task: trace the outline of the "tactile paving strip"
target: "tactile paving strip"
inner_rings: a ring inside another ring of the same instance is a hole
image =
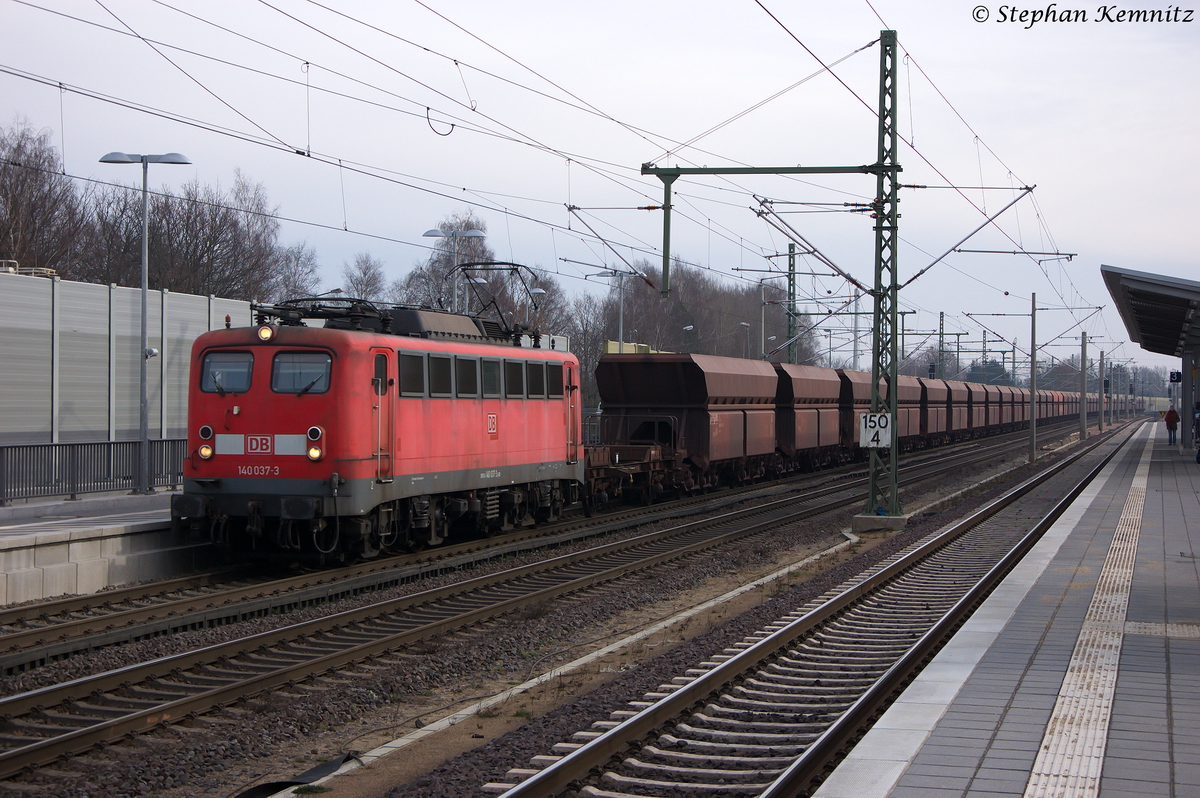
[[[1024,798],[1084,798],[1097,795],[1104,758],[1118,673],[1123,636],[1127,632],[1125,620],[1133,574],[1154,437],[1154,427],[1146,442],[1106,560],[1101,573],[1025,791]]]

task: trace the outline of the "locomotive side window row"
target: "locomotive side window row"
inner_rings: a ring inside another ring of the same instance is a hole
[[[399,391],[402,396],[444,398],[455,396],[463,398],[561,398],[563,394],[563,365],[559,363],[546,363],[542,361],[520,361],[433,354],[417,354],[398,352]]]

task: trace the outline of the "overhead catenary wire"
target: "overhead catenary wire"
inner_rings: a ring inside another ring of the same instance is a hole
[[[222,26],[216,26],[221,29],[242,37],[255,42],[263,46],[267,47],[271,47],[272,50],[282,53],[282,51],[265,44],[266,43],[259,42],[251,37],[247,37],[246,38],[244,34],[240,34],[234,31],[230,31],[229,29]],[[505,135],[501,134],[497,134],[493,131],[488,131],[477,127],[476,132],[481,132],[490,135],[499,135],[501,138],[505,138],[509,140],[516,141],[523,144],[528,144],[529,142],[511,138]],[[729,235],[723,235],[720,233],[717,233],[730,242],[734,240],[732,231],[722,225],[718,223],[718,227],[723,228]],[[343,157],[336,159],[341,163],[339,164],[343,166],[349,163],[356,163],[352,161]],[[743,237],[740,236],[737,238],[739,247],[744,247],[745,245]],[[84,22],[95,25],[96,23],[86,20],[80,20],[79,18],[67,16],[78,21]],[[280,76],[270,75],[270,73],[265,73],[260,70],[253,70],[261,74],[269,75],[272,77],[278,78]],[[610,166],[623,169],[626,171],[633,171],[624,168],[619,165],[614,164],[610,164]],[[372,167],[368,165],[358,164],[361,166],[365,166],[368,170],[375,169],[379,169],[379,167]],[[111,31],[121,33],[125,33],[122,31],[116,31],[113,29],[101,26],[103,29]],[[41,9],[41,7],[28,3],[23,3],[35,8],[38,8],[42,10],[49,10],[47,9]],[[311,85],[310,81],[306,78],[305,84],[306,89]],[[163,3],[159,2],[166,7],[171,8],[174,10],[178,10],[168,4]],[[680,213],[680,217],[681,216],[686,219],[690,219],[688,215],[684,213]],[[364,83],[363,85],[369,86],[375,89],[379,89],[379,87]],[[416,115],[411,112],[405,112],[401,109],[393,109],[398,110],[403,113],[410,113],[410,115]],[[429,179],[423,178],[412,178],[414,179],[427,180]],[[194,18],[199,19],[193,15],[189,14],[190,17]],[[217,59],[222,61],[222,63],[231,63],[223,60]],[[684,195],[680,194],[680,199],[684,199]],[[203,57],[208,57],[203,54],[197,54]],[[353,98],[361,101],[362,101],[362,98]],[[436,183],[439,181],[430,181]],[[54,13],[62,13],[60,12],[51,12]],[[405,101],[413,102],[406,99]],[[18,0],[19,3],[23,0]],[[393,95],[398,97],[400,95]],[[216,24],[214,23],[207,23],[210,24]],[[311,63],[306,61],[305,63]],[[344,96],[344,93],[340,93]],[[426,113],[429,111],[426,109]],[[183,13],[188,13],[186,12],[180,12]],[[190,52],[195,52],[193,51],[187,51]],[[690,201],[688,204],[691,205]],[[288,78],[283,78],[286,80]]]
[[[762,0],[755,0],[755,2],[770,18],[819,63],[825,66],[824,62],[793,32],[772,12],[763,4]],[[930,168],[949,184],[954,185],[946,176],[922,151],[917,148],[911,140],[906,139],[899,131],[895,131],[897,138],[904,143]],[[875,117],[878,118],[878,111],[870,106],[865,100],[836,74],[830,70],[830,74],[856,99]],[[955,191],[970,205],[983,215],[987,216],[986,211],[969,198],[961,188],[955,187]],[[1002,228],[996,226],[997,231],[1015,244],[1019,246],[1009,233]],[[1051,288],[1066,302],[1065,298],[1051,280]],[[872,6],[872,10],[886,27],[887,24]],[[919,64],[916,64],[918,69],[928,80]],[[901,51],[908,55],[907,51],[901,46]],[[972,135],[976,135],[972,129]]]
[[[541,224],[542,220],[536,218],[537,214],[521,214],[519,208],[515,209],[511,207],[492,207],[486,200],[474,206],[481,208],[486,208],[492,211],[505,213],[506,220],[513,216],[526,219],[535,223]],[[461,189],[465,191],[477,192],[482,195],[494,197],[502,196],[502,192],[486,192],[480,189]],[[548,205],[551,204],[562,204],[556,203],[552,200],[539,198],[525,197],[523,201],[543,203]],[[614,237],[609,234],[609,239],[615,242],[620,238],[620,235]],[[710,198],[706,197],[700,201],[709,202],[714,201]],[[344,164],[352,163],[347,159],[342,159]],[[426,178],[413,178],[411,179],[424,181]],[[442,196],[450,197],[449,192],[441,195]],[[369,165],[361,165],[366,169],[370,169]],[[751,242],[746,242],[747,247],[751,246]],[[723,191],[728,189],[717,187]],[[726,276],[723,272],[716,272]],[[618,243],[617,246],[625,246]],[[550,227],[552,231],[556,228]],[[737,203],[728,203],[732,205]],[[972,275],[966,275],[973,278]],[[425,190],[422,186],[421,190]],[[771,234],[768,229],[768,234]],[[751,248],[749,251],[753,251]],[[956,269],[954,271],[960,271]]]
[[[286,142],[249,117],[215,92],[164,53],[156,46],[141,35],[131,26],[99,0],[93,1],[123,26],[128,29],[130,33],[149,47],[157,54],[204,91],[241,118],[281,145],[288,146]]]

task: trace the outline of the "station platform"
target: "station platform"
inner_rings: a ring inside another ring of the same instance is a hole
[[[1167,445],[1163,424],[1145,423],[1079,498],[870,730],[816,793],[816,798],[999,798],[1003,796],[1100,796],[1200,796],[1200,580],[1196,557],[1200,550],[1200,469],[1192,454]]]
[[[170,493],[162,492],[147,496],[117,494],[85,497],[77,501],[61,500],[25,503],[0,509],[0,605],[72,594],[93,594],[108,587],[180,576],[214,566],[215,558],[211,545],[189,539],[170,530]]]

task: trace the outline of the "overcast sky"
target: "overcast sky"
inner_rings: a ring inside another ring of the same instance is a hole
[[[933,331],[943,310],[947,327],[979,346],[981,324],[1027,347],[1028,317],[965,317],[963,313],[1027,313],[1033,291],[1041,308],[1107,306],[1101,314],[1079,309],[1039,312],[1039,340],[1061,339],[1046,354],[1062,357],[1077,349],[1080,325],[1116,355],[1156,366],[1178,361],[1138,351],[1128,338],[1099,275],[1100,263],[1196,279],[1197,190],[1193,176],[1200,108],[1200,21],[1121,22],[1119,11],[1176,9],[1170,4],[1052,5],[1061,21],[1008,21],[1020,7],[961,2],[747,0],[667,2],[358,2],[133,0],[1,2],[6,40],[0,59],[0,119],[51,130],[71,175],[135,183],[136,169],[97,163],[106,151],[185,153],[195,165],[151,167],[151,184],[176,186],[190,179],[230,186],[238,169],[264,185],[284,222],[283,243],[306,240],[319,252],[324,288],[337,286],[342,263],[367,250],[386,263],[389,278],[400,277],[428,254],[424,230],[469,207],[484,221],[496,256],[557,272],[568,291],[601,290],[578,262],[622,266],[621,259],[661,259],[662,212],[636,210],[663,198],[660,180],[638,174],[643,161],[665,165],[860,165],[875,161],[880,29],[896,29],[905,58],[899,68],[900,133],[914,145],[901,148],[904,183],[929,187],[902,192],[900,274],[906,280],[1016,197],[1019,185],[1038,187],[962,248],[1075,254],[1072,258],[954,253],[901,292],[910,330]],[[788,243],[752,211],[756,196],[809,205],[778,205],[791,225],[864,284],[872,280],[871,220],[841,207],[873,197],[873,176],[700,178],[678,180],[671,252],[732,279],[758,279],[770,256]],[[805,309],[819,308],[811,298],[846,295],[840,278],[806,278],[800,285]]]

